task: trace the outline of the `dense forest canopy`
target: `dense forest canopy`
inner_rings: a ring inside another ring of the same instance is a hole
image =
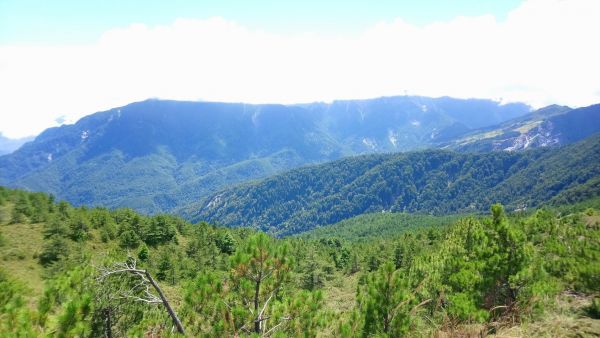
[[[578,198],[598,196],[597,179],[600,175],[600,136],[596,135],[577,143],[555,149],[540,149],[523,152],[462,153],[438,150],[351,157],[328,163],[294,170],[259,181],[229,188],[214,194],[187,209],[188,217],[194,220],[205,220],[230,226],[249,226],[280,235],[287,235],[334,223],[360,214],[374,212],[412,212],[442,215],[452,213],[484,212],[492,203],[501,202],[511,210],[534,208],[544,203],[576,202]]]

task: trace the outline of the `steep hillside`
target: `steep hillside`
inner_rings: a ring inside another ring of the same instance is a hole
[[[128,206],[144,212],[156,212],[167,210],[183,199],[196,198],[216,187],[251,178],[261,177],[306,163],[316,162],[340,157],[340,148],[322,132],[301,108],[269,105],[249,106],[241,104],[193,103],[164,101],[146,101],[86,117],[75,124],[47,130],[34,141],[13,154],[0,158],[0,175],[6,184],[31,190],[51,192],[76,204],[96,204],[111,207]]]
[[[472,131],[468,131],[463,135],[441,146],[464,151],[492,151],[496,150],[517,151],[532,148],[563,145],[579,141],[595,133],[600,132],[600,104],[574,109],[562,106],[551,106],[535,111],[530,114],[502,123],[496,126],[488,127]]]
[[[319,225],[333,224],[347,218],[365,213],[386,211],[440,214],[484,211],[491,203],[500,202],[512,210],[535,207],[581,185],[593,189],[596,185],[590,183],[600,175],[600,135],[596,135],[578,143],[556,149],[519,152],[465,153],[434,150],[385,155],[370,155],[348,158],[326,164],[298,169],[254,183],[240,185],[214,194],[188,209],[188,216],[195,220],[205,220],[231,226],[250,226],[281,235],[285,235],[304,231]]]
[[[303,165],[328,161],[347,155],[387,151],[395,151],[427,147],[436,142],[436,135],[447,130],[469,130],[508,120],[527,113],[530,108],[522,104],[501,105],[490,100],[465,100],[404,96],[354,101],[336,101],[330,104],[285,105],[257,105],[199,102],[186,102],[151,100],[136,103],[87,116],[75,124],[49,129],[14,153],[0,157],[0,184],[31,190],[48,192],[78,205],[126,206],[148,213],[167,211],[198,199],[231,184],[267,176]]]

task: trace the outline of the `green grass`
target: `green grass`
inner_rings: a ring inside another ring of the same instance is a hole
[[[30,291],[30,300],[37,298],[42,294],[44,286],[42,278],[43,269],[38,262],[37,256],[41,250],[43,241],[42,234],[43,224],[5,224],[0,226],[0,231],[2,234],[3,244],[0,248],[0,263],[4,271],[14,279],[21,281]]]
[[[0,206],[0,224],[4,224],[8,222],[10,219],[10,213],[12,209],[12,204],[8,203],[5,204]]]
[[[333,280],[326,282],[323,291],[325,306],[333,312],[337,314],[348,312],[354,308],[356,304],[356,290],[358,283],[358,273],[347,276],[343,275],[336,276]]]
[[[499,330],[493,337],[546,337],[550,338],[555,337],[600,337],[600,320],[591,318],[585,314],[585,310],[592,303],[592,297],[566,292],[557,296],[555,302],[555,306],[545,313],[542,318],[529,322],[524,322],[514,326],[510,326]]]

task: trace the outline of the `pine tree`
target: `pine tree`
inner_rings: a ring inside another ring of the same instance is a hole
[[[364,291],[359,296],[359,305],[362,311],[364,325],[363,330],[363,335],[368,336],[376,334],[382,334],[396,336],[406,330],[407,316],[404,312],[410,298],[408,292],[405,288],[405,284],[391,262],[386,262],[375,272],[369,275],[367,279]]]
[[[235,252],[236,246],[236,242],[229,232],[226,232],[220,236],[217,237],[216,242],[217,247],[219,248],[221,252],[230,255]]]
[[[90,226],[88,221],[83,213],[79,212],[70,222],[69,227],[69,236],[72,240],[77,241],[82,241],[87,240],[90,235],[89,232]]]
[[[177,231],[175,225],[171,222],[171,218],[166,215],[159,215],[151,218],[146,228],[145,233],[144,240],[148,245],[154,246],[159,244],[163,244],[176,239]]]
[[[140,243],[140,239],[138,235],[132,230],[126,230],[119,236],[120,238],[120,245],[125,248],[136,248],[138,247]]]
[[[21,223],[25,223],[29,221],[28,217],[32,216],[33,209],[29,200],[28,196],[24,193],[20,193],[16,202],[13,208],[11,216],[11,224]]]
[[[167,281],[171,283],[171,284],[175,284],[176,275],[175,272],[175,266],[171,255],[169,250],[161,250],[158,262],[156,275],[158,280],[163,281]]]
[[[310,255],[307,257],[303,263],[303,273],[301,279],[301,285],[303,289],[310,290],[315,290],[323,287],[324,283],[324,277],[321,268],[316,259],[314,251],[311,251]]]
[[[137,255],[139,259],[143,262],[147,261],[149,257],[149,252],[148,247],[144,244],[143,243],[139,250]]]
[[[62,258],[68,256],[69,252],[69,243],[65,238],[58,235],[53,235],[45,240],[42,250],[39,256],[39,260],[42,265],[47,266],[54,262],[58,261]]]
[[[250,295],[251,301],[247,310],[251,315],[251,323],[248,323],[256,334],[261,334],[264,330],[267,320],[277,323],[278,318],[269,318],[269,306],[274,299],[282,290],[288,280],[291,262],[288,256],[286,245],[275,245],[270,237],[263,233],[258,233],[248,239],[246,245],[239,249],[232,258],[232,279],[241,294]]]
[[[7,337],[33,337],[42,335],[36,329],[33,324],[35,321],[35,313],[31,311],[24,297],[27,289],[9,278],[1,269],[0,271],[0,336]]]

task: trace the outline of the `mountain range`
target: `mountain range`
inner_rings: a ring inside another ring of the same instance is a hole
[[[49,129],[14,152],[0,157],[0,184],[35,191],[49,192],[76,205],[101,205],[112,208],[127,207],[146,213],[178,212],[195,218],[192,208],[221,190],[252,180],[261,179],[299,167],[326,162],[353,155],[396,152],[432,148],[444,148],[463,151],[515,150],[572,143],[600,130],[599,105],[577,109],[555,106],[532,112],[530,107],[521,103],[502,104],[489,100],[399,96],[364,100],[354,100],[292,105],[195,102],[148,100],[86,116],[74,124]]]

